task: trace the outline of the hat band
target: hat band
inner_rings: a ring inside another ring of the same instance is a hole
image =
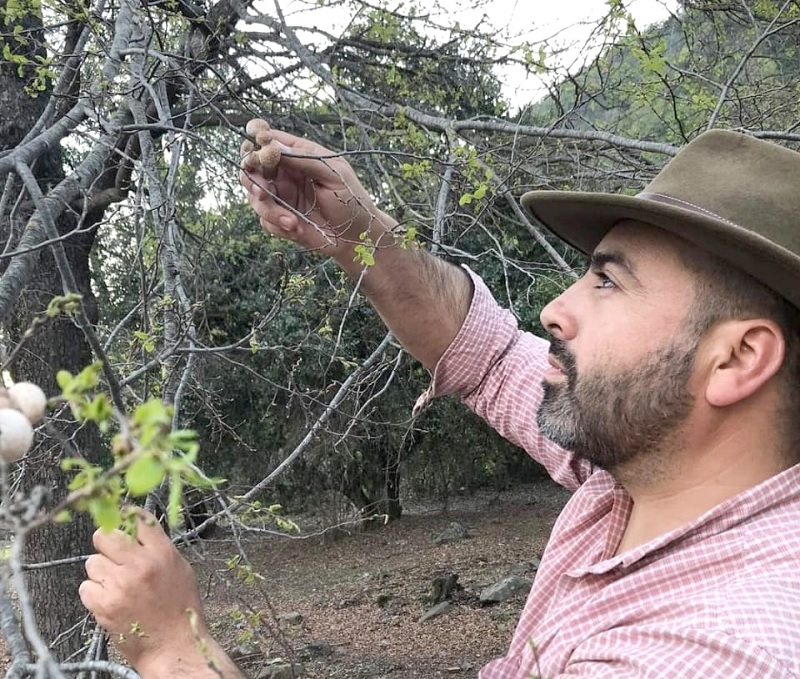
[[[726,223],[737,228],[741,228],[739,225],[711,211],[687,201],[663,194],[650,192],[641,192],[635,197],[647,200],[670,205],[684,209],[694,213],[713,218]]]

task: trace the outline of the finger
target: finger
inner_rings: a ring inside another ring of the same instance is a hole
[[[112,570],[119,566],[103,555],[93,554],[87,560],[84,566],[88,579],[101,585],[102,586],[112,575]]]
[[[104,591],[102,587],[99,583],[90,580],[86,580],[81,583],[78,590],[79,596],[84,607],[88,609],[92,614],[97,615],[99,609],[104,596]]]
[[[254,193],[249,194],[248,201],[254,211],[260,219],[262,228],[276,236],[285,237],[297,229],[300,223],[300,219],[297,214],[274,200],[271,195],[262,193],[263,198],[259,198],[260,189],[256,189]],[[273,225],[274,229],[264,225]]]
[[[274,144],[276,141],[282,155],[282,163],[286,163],[294,170],[316,181],[329,183],[334,182],[339,183],[343,181],[342,174],[349,166],[327,149],[311,141],[280,130],[271,129],[269,134]],[[333,165],[338,165],[337,169],[333,170]]]
[[[257,193],[256,189],[263,191],[271,191],[273,187],[272,180],[268,179],[262,174],[260,165],[253,169],[243,167],[239,172],[239,181],[241,185],[251,193]],[[252,155],[257,161],[258,156],[255,150]]]
[[[239,180],[242,185],[248,192],[249,196],[252,196],[261,201],[266,201],[272,199],[274,187],[270,181],[258,172],[252,172],[242,169],[239,176]]]
[[[243,171],[250,173],[255,173],[259,171],[259,162],[256,150],[254,150],[247,155],[242,158],[240,166]]]
[[[109,601],[109,597],[107,593],[99,583],[88,580],[81,583],[78,589],[79,598],[86,609],[94,616],[97,621],[104,629],[108,634],[121,634],[128,630],[121,627],[114,619],[114,612],[118,602]]]
[[[242,143],[240,147],[240,157],[244,157],[250,153],[255,149],[255,145],[250,139],[245,139]]]
[[[276,232],[266,227],[262,227],[274,235],[283,236],[282,230],[296,228],[299,222],[298,216],[275,199],[275,187],[273,183],[261,175],[249,173],[243,170],[239,174],[239,182],[246,189],[248,201],[251,207],[261,219],[280,227]]]
[[[274,236],[291,240],[297,240],[299,237],[296,221],[293,223],[288,223],[288,219],[286,222],[276,223],[265,218],[260,218],[260,224],[262,229],[269,234]]]
[[[253,181],[252,174],[248,171],[246,169],[242,168],[239,173],[239,181],[242,186],[247,192],[249,196],[252,192],[253,187],[254,183]]]
[[[138,542],[145,547],[151,546],[168,545],[172,546],[172,543],[161,525],[153,514],[139,507],[131,507],[130,511],[136,515],[137,523],[136,525],[137,529],[136,533]]]
[[[251,173],[242,168],[239,173],[239,181],[243,188],[247,191],[248,195],[250,195],[253,185],[253,181],[251,175]]]
[[[130,561],[137,548],[137,541],[129,535],[119,530],[114,530],[109,532],[99,529],[93,535],[93,543],[96,550],[116,564],[123,564]]]

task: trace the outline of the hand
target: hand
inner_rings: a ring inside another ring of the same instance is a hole
[[[463,325],[471,304],[472,283],[464,271],[415,246],[403,247],[402,241],[395,239],[396,222],[376,208],[348,162],[317,144],[269,127],[265,121],[256,118],[248,123],[246,130],[251,139],[242,143],[242,169],[239,179],[247,191],[250,204],[258,215],[262,226],[268,233],[293,241],[309,249],[319,249],[335,258],[342,269],[359,284],[359,290],[367,296],[385,323],[407,350],[432,371]],[[355,247],[360,244],[366,245],[373,260],[370,264]]]
[[[246,132],[257,141],[258,148],[248,139],[241,146],[242,167],[240,181],[248,193],[248,201],[259,217],[262,227],[270,234],[290,240],[310,249],[322,249],[333,256],[350,254],[362,233],[367,232],[372,243],[376,244],[395,223],[376,208],[351,167],[343,158],[312,142],[272,128],[264,120],[254,119],[247,124]]]
[[[81,584],[79,591],[82,602],[114,639],[119,650],[129,663],[143,676],[160,676],[161,668],[173,666],[178,659],[183,665],[194,663],[201,667],[208,664],[201,651],[199,639],[208,637],[195,577],[191,567],[179,553],[153,516],[143,510],[137,510],[137,534],[134,538],[120,531],[106,532],[98,530],[92,538],[98,553],[89,557],[85,565],[88,579]],[[147,668],[160,668],[151,673]]]

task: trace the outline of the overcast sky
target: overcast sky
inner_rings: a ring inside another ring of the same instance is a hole
[[[567,49],[559,59],[559,65],[574,71],[594,55],[598,48],[592,48],[586,44],[592,30],[609,10],[607,0],[485,0],[485,4],[475,15],[475,20],[480,21],[483,15],[511,40],[526,40],[533,43],[547,38],[551,43]],[[676,0],[627,0],[624,5],[632,14],[637,26],[641,30],[648,25],[664,20],[676,6]],[[544,92],[540,84],[524,80],[523,75],[510,71],[503,76],[506,83],[505,94],[512,102],[518,104],[534,100]],[[467,6],[471,0],[449,0]]]
[[[507,24],[521,27],[526,23],[533,27],[534,25],[560,27],[568,26],[582,20],[595,20],[608,11],[608,3],[604,0],[492,0],[484,5],[483,11],[498,17],[508,17]],[[667,8],[676,5],[672,0],[628,0],[624,5],[633,14],[637,22],[644,25],[658,21],[666,17],[668,13]]]
[[[549,44],[565,50],[559,57],[559,66],[575,71],[599,49],[587,46],[586,42],[593,29],[609,9],[607,0],[431,0],[426,10],[436,23],[445,27],[458,21],[462,28],[481,27],[485,32],[487,22],[493,26],[499,40],[506,44],[533,43],[547,39]],[[320,8],[315,0],[282,0],[281,4],[288,20],[295,25],[320,26],[334,35],[345,28],[352,16],[336,5]],[[546,91],[542,84],[531,78],[526,78],[522,69],[515,72],[507,69],[499,73],[505,84],[504,93],[514,106],[524,105],[541,97]],[[625,6],[632,14],[639,29],[666,18],[678,0],[624,0]],[[386,6],[403,12],[404,0],[395,0]],[[553,66],[551,55],[547,65]]]

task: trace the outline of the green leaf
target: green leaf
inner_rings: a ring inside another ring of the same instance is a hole
[[[368,267],[374,266],[375,262],[374,252],[372,248],[363,244],[359,244],[354,247],[355,256],[354,260],[359,262]]]
[[[74,379],[74,385],[80,388],[82,392],[86,392],[94,388],[98,385],[101,371],[102,371],[102,363],[97,361],[84,368]]]
[[[89,421],[93,421],[97,423],[101,431],[106,432],[109,422],[113,415],[113,410],[108,397],[104,394],[99,394],[92,400],[87,403],[82,407],[81,412],[84,418]]]
[[[160,438],[163,443],[163,438],[169,431],[172,421],[172,409],[157,398],[153,398],[137,406],[133,415],[133,422],[139,430],[139,442],[141,447],[147,447]]]
[[[189,461],[194,461],[199,451],[199,445],[196,432],[192,430],[183,429],[172,432],[169,436],[168,441],[170,446],[185,453]]]
[[[88,509],[96,526],[107,532],[110,532],[119,526],[122,518],[120,509],[114,499],[109,497],[92,498],[88,504]]]
[[[163,424],[170,425],[172,420],[172,414],[171,409],[160,400],[156,398],[152,398],[136,407],[133,419],[135,423],[139,425],[146,424]]]
[[[89,465],[87,461],[81,458],[64,458],[60,463],[61,470],[66,472],[70,471],[76,468],[86,469]]]
[[[169,526],[176,526],[180,517],[181,506],[183,495],[183,482],[176,474],[170,478],[170,484],[167,511],[167,518]]]
[[[144,496],[159,485],[164,478],[165,472],[163,462],[152,455],[145,455],[135,460],[128,469],[126,473],[126,484],[129,491],[133,496],[138,497]]]
[[[56,375],[56,380],[58,384],[62,391],[66,391],[69,386],[71,385],[73,378],[72,374],[66,370],[59,370]]]

